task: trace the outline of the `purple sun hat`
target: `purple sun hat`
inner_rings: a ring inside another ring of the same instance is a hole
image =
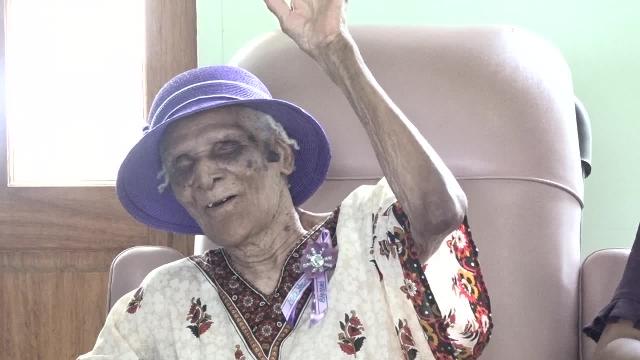
[[[302,204],[315,192],[325,179],[330,160],[330,147],[323,128],[312,116],[298,106],[283,100],[273,99],[266,87],[256,76],[241,68],[230,66],[211,66],[190,70],[176,76],[161,88],[154,100],[149,113],[149,126],[140,140],[129,152],[119,169],[116,186],[118,196],[125,209],[140,222],[159,229],[178,233],[203,234],[198,224],[178,202],[169,186],[162,192],[158,192],[158,186],[163,180],[157,178],[162,169],[159,147],[167,126],[176,121],[199,112],[232,105],[242,105],[271,115],[275,121],[282,125],[288,136],[297,142],[299,149],[294,151],[295,159],[295,170],[288,177],[291,196],[295,206]]]

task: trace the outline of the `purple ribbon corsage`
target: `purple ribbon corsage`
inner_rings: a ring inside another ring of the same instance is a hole
[[[311,317],[311,325],[318,323],[324,316],[328,308],[328,271],[335,267],[337,258],[337,250],[332,247],[330,232],[323,228],[319,237],[316,241],[308,243],[300,259],[300,264],[303,271],[303,275],[294,285],[282,304],[282,311],[288,323],[293,326],[296,318],[295,309],[296,305],[302,296],[307,287],[312,283],[314,287],[313,294],[313,306]]]

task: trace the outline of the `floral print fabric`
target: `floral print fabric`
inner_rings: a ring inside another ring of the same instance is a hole
[[[355,357],[362,347],[366,338],[364,335],[364,327],[361,321],[357,316],[355,311],[351,311],[351,315],[345,314],[344,321],[339,322],[341,331],[338,335],[338,344],[343,352],[348,355],[352,355]]]
[[[212,319],[210,314],[207,314],[207,306],[202,304],[199,297],[196,301],[193,297],[191,300],[191,306],[189,311],[187,315],[187,319],[192,324],[187,326],[191,331],[196,338],[199,338],[203,334],[210,328],[213,323]]]
[[[488,294],[482,278],[477,257],[478,253],[473,243],[466,218],[461,226],[445,238],[441,246],[425,265],[418,258],[411,232],[408,218],[397,202],[375,216],[377,220],[374,230],[372,247],[373,259],[381,273],[395,273],[402,271],[402,277],[397,276],[387,277],[387,292],[393,292],[394,283],[397,288],[412,305],[422,332],[427,338],[429,346],[436,359],[474,359],[478,357],[487,343],[492,329]],[[414,342],[400,338],[407,359],[414,359],[420,352]],[[406,320],[399,320],[398,332],[405,328],[405,334],[411,334],[411,328]],[[396,256],[401,270],[397,268]]]
[[[149,274],[139,288],[124,296],[112,309],[92,351],[78,359],[395,359],[476,359],[488,341],[492,326],[488,296],[477,260],[477,253],[466,222],[446,239],[425,265],[417,261],[409,222],[384,179],[376,186],[362,186],[351,193],[325,225],[330,228],[338,251],[336,267],[330,277],[327,314],[319,323],[311,326],[312,296],[307,295],[299,304],[297,322],[292,326],[282,321],[279,305],[286,289],[300,277],[299,262],[291,261],[285,264],[278,289],[271,296],[255,291],[235,272],[220,250],[163,265]]]

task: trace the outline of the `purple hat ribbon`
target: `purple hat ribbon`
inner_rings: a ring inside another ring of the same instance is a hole
[[[328,276],[327,272],[336,266],[337,250],[332,247],[330,232],[323,228],[320,235],[319,240],[309,243],[304,251],[300,260],[302,268],[304,272],[300,279],[296,282],[282,304],[282,311],[287,322],[292,326],[295,324],[297,316],[295,310],[297,304],[308,286],[313,283],[314,287],[313,296],[313,307],[311,315],[311,325],[317,324],[326,314],[328,307]]]

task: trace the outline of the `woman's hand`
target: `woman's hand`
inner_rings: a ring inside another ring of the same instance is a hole
[[[317,60],[322,52],[338,40],[351,39],[346,26],[345,20],[346,0],[291,0],[291,7],[283,0],[265,0],[265,3],[271,12],[278,18],[282,30],[294,40],[301,49]]]

